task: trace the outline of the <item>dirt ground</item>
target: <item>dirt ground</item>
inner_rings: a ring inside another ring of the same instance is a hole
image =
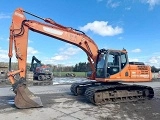
[[[71,92],[70,91],[70,85],[64,85],[42,86],[33,86],[29,87],[30,90],[40,97],[44,106],[42,108],[22,109],[17,109],[14,105],[14,95],[10,89],[10,87],[1,87],[0,90],[0,119],[3,120],[23,120],[35,120],[33,119],[42,120],[92,120],[145,120],[160,120],[160,82],[152,82],[150,83],[145,83],[150,85],[154,88],[155,96],[152,100],[148,100],[136,102],[126,103],[113,104],[109,104],[101,106],[97,106],[93,105],[87,101],[86,100],[83,96],[73,96]]]

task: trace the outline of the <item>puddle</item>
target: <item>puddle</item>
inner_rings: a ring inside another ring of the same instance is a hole
[[[89,80],[85,78],[81,78],[73,77],[74,78],[70,77],[58,78],[59,77],[56,78],[56,76],[53,80],[53,85],[62,84],[70,84],[76,82],[85,82]]]

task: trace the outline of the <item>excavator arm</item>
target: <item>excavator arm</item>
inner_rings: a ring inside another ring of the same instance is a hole
[[[59,24],[50,19],[44,19],[42,18],[25,11],[23,9],[19,8],[15,10],[15,11],[12,18],[12,23],[10,29],[10,33],[9,52],[8,57],[9,55],[9,71],[8,75],[10,80],[13,87],[13,90],[16,94],[15,101],[15,105],[19,108],[24,108],[37,107],[42,106],[42,102],[41,104],[40,98],[37,97],[34,101],[29,95],[33,96],[33,95],[28,89],[26,86],[25,82],[24,82],[26,78],[26,69],[27,57],[28,37],[28,31],[31,30],[38,33],[69,43],[74,45],[80,48],[87,54],[93,73],[91,79],[95,79],[95,66],[98,52],[98,48],[94,41],[82,32],[78,30],[74,29],[70,27],[66,27]],[[11,70],[11,59],[13,55],[12,53],[13,45],[15,51],[16,57],[18,61],[18,70],[14,71]],[[40,19],[44,21],[44,23],[32,20],[26,20],[25,13],[29,14]],[[20,80],[16,82],[14,78],[15,73],[16,74],[20,74]],[[30,103],[34,103],[31,106]],[[20,99],[22,99],[21,101],[20,103]],[[21,102],[24,101],[26,102]]]
[[[35,56],[32,56],[31,67],[30,66],[30,71],[34,71],[34,61],[37,61],[35,62],[41,65],[41,61],[36,58]]]

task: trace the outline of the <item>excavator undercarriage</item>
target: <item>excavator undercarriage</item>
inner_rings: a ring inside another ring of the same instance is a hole
[[[88,101],[96,105],[101,105],[109,103],[117,103],[124,102],[137,101],[146,99],[150,99],[153,98],[154,94],[154,92],[152,88],[147,86],[135,85],[124,84],[116,82],[106,82],[108,83],[92,81],[91,82],[77,83],[73,83],[71,87],[71,92],[75,95],[84,95]]]

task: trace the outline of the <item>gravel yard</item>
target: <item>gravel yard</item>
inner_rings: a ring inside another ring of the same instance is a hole
[[[75,120],[126,120],[160,120],[160,82],[158,81],[153,81],[155,82],[145,83],[138,83],[136,84],[141,84],[148,85],[154,88],[155,96],[152,100],[148,100],[136,102],[126,103],[113,104],[109,104],[101,106],[97,106],[93,105],[87,101],[86,100],[83,96],[73,96],[71,92],[70,91],[70,84],[61,84],[46,86],[31,86],[29,87],[30,91],[31,91],[38,96],[40,96],[44,107],[40,108],[24,109],[19,109],[15,108],[14,103],[14,94],[11,89],[10,91],[11,86],[3,87],[1,85],[0,92],[0,118],[3,120],[15,120],[13,119],[20,120],[32,120],[36,119],[41,120]]]

